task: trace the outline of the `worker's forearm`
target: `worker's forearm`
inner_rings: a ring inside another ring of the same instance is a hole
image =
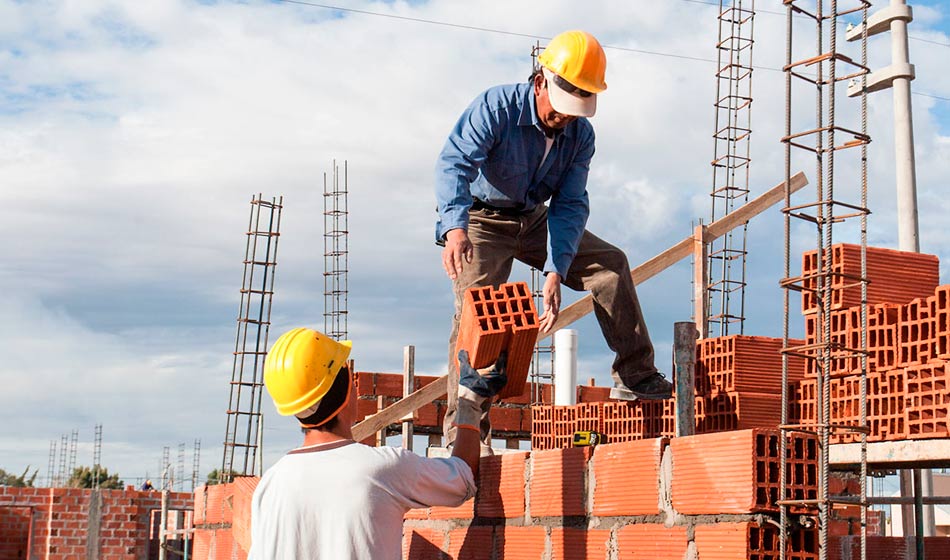
[[[468,464],[472,471],[473,476],[477,485],[480,459],[480,433],[476,430],[465,428],[458,428],[453,446],[452,456],[460,458]]]

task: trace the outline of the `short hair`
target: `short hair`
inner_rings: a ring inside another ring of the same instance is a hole
[[[533,83],[537,75],[541,75],[542,73],[542,67],[539,65],[534,69],[529,77],[528,81],[532,83]]]
[[[307,417],[298,418],[303,432],[313,429],[328,431],[337,427],[339,422],[339,414],[347,403],[350,396],[351,381],[348,368],[344,366],[338,372],[327,394],[321,399],[316,411]]]

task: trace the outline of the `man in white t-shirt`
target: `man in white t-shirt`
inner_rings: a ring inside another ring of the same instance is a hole
[[[351,349],[350,341],[337,342],[314,330],[301,328],[287,332],[276,341],[265,360],[264,382],[280,414],[296,416],[304,433],[303,445],[289,452],[265,473],[255,491],[252,502],[252,543],[248,560],[281,559],[384,560],[401,558],[403,517],[409,509],[433,506],[456,506],[475,495],[480,446],[479,423],[482,405],[506,384],[504,353],[493,367],[480,373],[471,367],[467,352],[460,352],[459,409],[454,422],[459,431],[450,458],[424,458],[402,448],[365,446],[352,440],[351,426],[356,416],[350,394],[353,383],[345,365]]]

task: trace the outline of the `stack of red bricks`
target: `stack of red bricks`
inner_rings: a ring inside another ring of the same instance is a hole
[[[871,441],[950,437],[950,389],[946,363],[950,358],[950,286],[939,286],[939,263],[936,256],[875,248],[867,248],[868,298],[867,329],[867,419]],[[818,297],[806,290],[803,301],[806,329],[806,345],[821,343],[827,328],[829,339],[835,347],[827,365],[830,373],[831,423],[860,425],[861,317],[860,297],[860,246],[836,245],[832,247],[832,270],[838,275],[833,285],[831,311],[826,324],[819,324]],[[817,360],[809,360],[805,379],[796,384],[796,413],[802,423],[816,423],[817,376],[822,366]],[[803,257],[803,275],[814,274],[818,255],[811,252]],[[839,432],[832,435],[832,442],[846,443],[860,440],[857,432]]]
[[[602,401],[582,402],[576,405],[559,405],[541,404],[532,407],[531,449],[544,450],[571,447],[574,431],[595,431],[606,436],[607,441],[612,443],[673,436],[675,430],[674,401],[607,401],[610,391],[604,388]]]
[[[130,490],[98,490],[75,488],[26,488],[0,487],[0,558],[97,558],[101,560],[123,560],[157,558],[159,543],[158,526],[161,501],[161,493]],[[186,493],[170,493],[169,509],[182,511],[191,509],[191,495]],[[190,517],[186,514],[183,525],[190,525]],[[181,547],[183,543],[177,542],[174,546]]]
[[[655,438],[583,448],[511,453],[482,459],[478,496],[459,507],[412,510],[406,517],[404,532],[404,559],[523,558],[578,559],[638,558],[682,560],[691,548],[703,559],[721,559],[777,557],[779,542],[777,529],[756,515],[777,512],[780,433],[776,430],[748,430],[677,438]],[[802,434],[799,444],[788,446],[791,497],[814,498],[817,494],[817,440]],[[804,560],[818,559],[816,530],[796,528],[789,534],[789,559]]]
[[[782,339],[766,337],[734,335],[701,340],[697,344],[695,419],[695,433],[707,433],[763,427],[777,427],[780,422],[780,407],[776,406],[776,396],[781,394]],[[610,443],[658,437],[672,437],[675,432],[675,398],[666,401],[592,402],[569,406],[540,405],[533,407],[532,432],[532,449],[569,448],[574,430],[593,430],[605,435]],[[788,380],[795,383],[804,377],[804,358],[789,356]]]

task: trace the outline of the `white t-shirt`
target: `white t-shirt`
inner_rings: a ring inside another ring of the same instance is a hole
[[[281,459],[265,473],[255,491],[252,502],[252,544],[248,560],[316,559],[325,560],[397,560],[401,559],[403,518],[408,509],[432,506],[456,506],[475,495],[475,485],[470,467],[460,458],[424,458],[402,448],[366,446],[348,440],[295,449]]]

